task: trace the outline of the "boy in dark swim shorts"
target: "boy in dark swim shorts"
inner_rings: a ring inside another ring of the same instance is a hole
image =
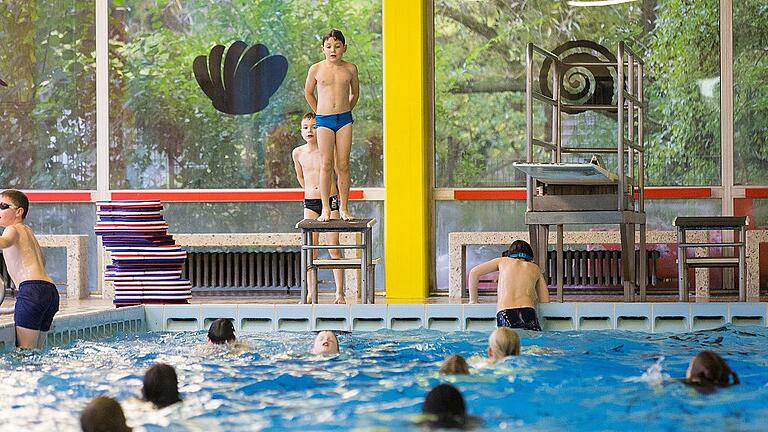
[[[479,279],[483,274],[499,271],[497,293],[497,326],[541,331],[536,315],[536,303],[549,303],[549,296],[546,283],[540,268],[533,261],[533,252],[531,246],[523,240],[516,240],[502,256],[474,267],[470,272],[469,279],[469,287],[470,303],[477,303]]]
[[[0,193],[0,226],[4,228],[0,241],[0,245],[9,275],[18,288],[14,315],[16,330],[16,343],[19,348],[41,348],[51,327],[54,316],[59,309],[59,293],[45,269],[45,261],[40,247],[31,228],[23,223],[28,212],[29,202],[25,194],[16,190],[7,190]]]
[[[316,115],[310,112],[305,114],[301,122],[301,134],[306,143],[294,149],[292,153],[297,178],[300,184],[304,189],[304,211],[303,218],[308,219],[318,219],[322,211],[322,201],[320,195],[320,180],[322,160],[317,141],[316,132]],[[334,268],[333,273],[336,286],[336,295],[334,303],[339,304],[345,304],[345,297],[343,287],[343,270]],[[332,218],[339,219],[339,201],[334,184],[331,189],[330,204]],[[339,244],[339,233],[327,233],[328,244]],[[341,259],[341,252],[337,249],[330,249],[329,253],[332,259]],[[307,303],[312,303],[313,293],[308,290],[307,295]],[[313,234],[313,244],[318,244],[319,238],[318,234]],[[312,282],[310,278],[308,285],[312,289]],[[317,250],[312,251],[316,258]],[[308,277],[313,277],[310,271]]]

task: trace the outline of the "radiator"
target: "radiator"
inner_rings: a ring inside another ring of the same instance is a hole
[[[301,287],[300,258],[300,252],[189,252],[183,270],[183,277],[191,280],[193,293],[200,295],[257,294],[297,294]]]
[[[564,255],[564,265],[563,284],[569,286],[610,287],[618,287],[622,285],[622,261],[620,251],[598,250],[565,250]],[[656,262],[661,254],[655,250],[650,250],[647,255],[648,264],[647,266],[648,286],[657,286]],[[556,251],[552,250],[547,253],[547,264],[549,271],[548,285],[553,286],[557,285],[557,256]],[[639,275],[639,251],[635,251],[636,256],[635,265],[635,273]]]

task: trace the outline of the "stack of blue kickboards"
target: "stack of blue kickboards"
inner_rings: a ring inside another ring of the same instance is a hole
[[[163,207],[161,201],[114,200],[116,201],[97,201],[97,221],[95,229],[96,234],[101,236],[103,245],[110,254],[112,264],[107,264],[104,272],[105,280],[114,282],[115,294],[114,305],[123,306],[147,303],[187,303],[191,296],[191,281],[181,278],[183,266],[187,255],[185,250],[176,244],[172,236],[167,233],[168,225],[162,214]]]

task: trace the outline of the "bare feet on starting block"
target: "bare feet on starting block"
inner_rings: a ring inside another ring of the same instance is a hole
[[[336,295],[336,297],[334,301],[334,304],[346,304],[346,301],[344,295]]]
[[[331,213],[324,208],[323,209],[320,215],[317,219],[317,221],[322,222],[326,222],[330,220],[331,220]]]
[[[349,221],[354,220],[354,218],[347,209],[341,209],[340,207],[339,212],[340,216],[342,220]]]

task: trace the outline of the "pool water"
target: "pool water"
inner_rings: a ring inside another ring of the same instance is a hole
[[[2,430],[79,430],[79,412],[92,397],[106,393],[119,399],[134,430],[230,431],[235,430],[419,430],[412,423],[429,388],[447,379],[463,392],[469,413],[482,419],[480,429],[526,431],[688,430],[692,431],[765,430],[768,416],[768,329],[755,327],[726,327],[710,331],[675,335],[604,331],[522,334],[523,354],[491,367],[474,369],[471,376],[443,378],[436,373],[442,360],[453,352],[468,357],[485,354],[487,332],[383,331],[340,335],[342,355],[331,358],[306,355],[314,334],[274,332],[242,335],[252,348],[239,355],[223,351],[208,352],[200,347],[205,338],[204,332],[121,334],[101,341],[81,341],[35,353],[7,353],[0,357],[0,390]],[[684,376],[690,357],[703,348],[721,353],[740,377],[742,384],[706,395],[679,384],[658,385],[658,378]],[[169,363],[177,369],[184,403],[158,411],[137,400],[144,371],[155,362]]]

